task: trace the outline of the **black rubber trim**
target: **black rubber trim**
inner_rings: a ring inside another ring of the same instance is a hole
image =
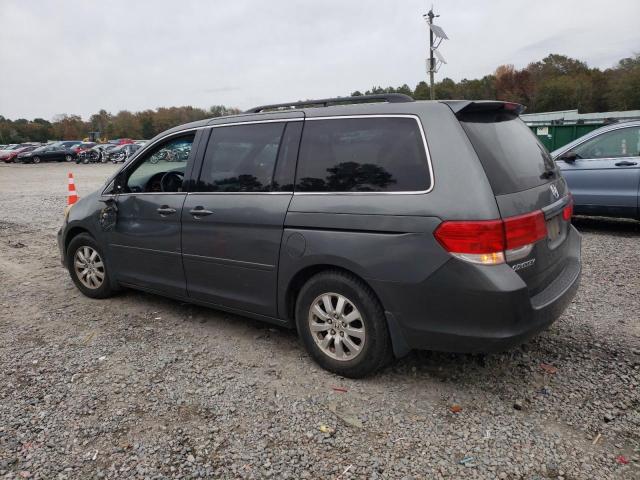
[[[395,231],[373,230],[360,229],[346,228],[324,227],[313,227],[290,225],[288,225],[284,228],[294,230],[316,231],[337,232],[342,232],[357,233],[372,234],[395,235],[404,235],[416,232],[401,232]]]
[[[536,295],[530,298],[533,309],[541,309],[547,306],[563,295],[574,283],[580,274],[581,270],[581,264],[577,261],[571,261],[566,267],[546,288]]]

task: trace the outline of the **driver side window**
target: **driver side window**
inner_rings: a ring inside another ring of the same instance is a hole
[[[579,158],[586,159],[613,158],[640,156],[640,128],[632,127],[616,130],[602,134],[592,139],[573,149]]]
[[[192,147],[195,134],[190,134],[184,136],[174,137],[157,145],[151,150],[147,152],[136,162],[136,166],[130,171],[126,184],[126,191],[132,193],[181,192],[187,163]]]

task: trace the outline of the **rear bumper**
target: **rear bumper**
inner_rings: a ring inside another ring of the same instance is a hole
[[[475,353],[501,351],[522,343],[546,328],[560,316],[572,300],[579,286],[581,270],[581,236],[572,226],[566,240],[569,244],[561,272],[546,288],[534,296],[530,296],[526,284],[508,265],[490,267],[473,265],[454,259],[447,262],[433,275],[420,284],[412,285],[371,282],[389,311],[388,318],[396,325],[389,325],[396,355],[401,355],[409,349],[422,349],[466,353]]]

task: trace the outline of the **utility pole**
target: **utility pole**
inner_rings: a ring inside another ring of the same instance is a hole
[[[441,15],[434,14],[432,7],[427,14],[423,15],[429,27],[429,47],[428,68],[430,83],[430,99],[435,101],[435,96],[434,75],[442,64],[447,64],[444,58],[437,49],[443,40],[448,39],[446,34],[441,27],[438,26],[433,23],[433,19]]]
[[[434,78],[435,70],[434,45],[434,34],[431,25],[433,25],[433,18],[440,15],[434,15],[432,7],[427,14],[429,26],[430,47],[429,52],[429,65],[430,89],[430,99],[435,101]]]

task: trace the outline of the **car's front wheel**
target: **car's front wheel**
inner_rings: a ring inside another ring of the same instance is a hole
[[[35,155],[32,159],[32,162],[35,164],[37,164],[41,162],[41,161],[40,157],[36,156]]]
[[[78,235],[72,239],[67,250],[67,267],[73,281],[79,290],[85,295],[92,298],[105,298],[111,296],[112,291],[109,274],[102,249],[90,235],[84,233]]]
[[[69,154],[67,154],[65,155],[65,159],[67,162],[71,162],[73,160],[73,156]]]
[[[341,271],[327,271],[312,277],[303,287],[298,296],[296,307],[296,320],[298,331],[306,348],[318,364],[327,370],[346,377],[359,378],[369,375],[387,364],[392,358],[391,344],[383,308],[370,288],[357,277]]]

